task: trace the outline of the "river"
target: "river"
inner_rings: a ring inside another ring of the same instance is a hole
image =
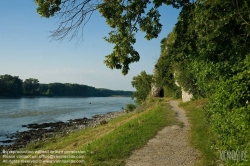
[[[134,103],[130,97],[100,97],[78,98],[55,98],[57,97],[49,98],[42,97],[40,98],[32,98],[10,99],[0,99],[0,141],[6,139],[6,135],[19,131],[19,132],[27,130],[27,128],[21,126],[33,123],[41,124],[47,122],[56,122],[61,121],[66,122],[67,120],[86,117],[90,118],[95,115],[100,114],[105,114],[109,112],[121,111],[128,103]]]

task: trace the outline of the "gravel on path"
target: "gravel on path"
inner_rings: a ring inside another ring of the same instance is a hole
[[[178,101],[172,100],[168,103],[172,106],[172,108],[177,114],[177,119],[182,122],[184,126],[180,127],[176,125],[170,126],[164,128],[160,131],[158,133],[155,137],[148,141],[148,143],[142,148],[135,151],[126,162],[126,166],[192,166],[198,160],[199,156],[199,152],[188,144],[189,137],[190,125],[186,116],[185,111],[178,107]]]

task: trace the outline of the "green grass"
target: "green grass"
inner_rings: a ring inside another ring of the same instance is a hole
[[[156,134],[158,130],[167,125],[171,125],[174,123],[176,123],[174,119],[174,113],[171,111],[169,111],[169,107],[164,109],[162,106],[155,106],[152,110],[133,120],[117,129],[113,132],[98,140],[94,142],[82,150],[86,150],[89,152],[95,152],[94,155],[88,154],[87,153],[86,160],[89,163],[95,163],[98,165],[124,165],[124,161],[130,155],[132,151],[141,147],[151,138]]]
[[[205,104],[207,99],[200,99],[202,100],[197,100],[185,103],[181,103],[179,106],[185,109],[188,117],[191,124],[191,136],[190,141],[191,145],[199,150],[201,154],[201,159],[200,157],[199,162],[196,163],[196,165],[201,166],[209,166],[216,165],[216,163],[217,157],[215,152],[211,147],[211,142],[213,135],[209,128],[205,118],[204,111],[203,113],[202,108]]]
[[[84,161],[87,163],[84,165],[98,165],[102,166],[109,165],[124,165],[127,158],[131,155],[133,151],[145,145],[149,139],[155,136],[159,130],[166,126],[176,124],[181,125],[175,117],[175,113],[171,109],[171,107],[167,104],[165,100],[155,98],[154,102],[150,102],[150,99],[144,103],[146,105],[145,109],[138,112],[133,112],[123,116],[117,118],[111,121],[104,125],[99,126],[95,128],[91,128],[73,133],[72,133],[67,136],[63,137],[57,137],[53,138],[48,141],[44,142],[33,143],[26,147],[25,150],[32,150],[36,151],[41,150],[63,150],[70,151],[79,150],[87,152],[83,155],[85,156]],[[69,164],[58,164],[53,165],[70,165]]]

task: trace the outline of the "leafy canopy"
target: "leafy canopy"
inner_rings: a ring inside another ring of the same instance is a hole
[[[141,74],[134,77],[133,78],[132,82],[131,83],[134,88],[136,88],[136,90],[132,95],[132,99],[136,98],[136,102],[137,104],[141,104],[147,97],[149,93],[151,90],[151,86],[153,79],[152,81],[153,76],[149,74],[148,74],[144,71],[143,71],[140,73]]]
[[[160,22],[160,14],[158,9],[162,4],[171,5],[175,8],[182,7],[189,4],[189,0],[113,0],[103,0],[102,2],[91,0],[36,0],[36,4],[38,5],[37,11],[40,16],[48,18],[57,14],[62,20],[57,30],[51,36],[60,40],[71,34],[71,38],[77,36],[78,30],[84,27],[84,26],[89,19],[94,10],[98,10],[106,20],[107,23],[112,29],[108,37],[103,38],[109,43],[114,44],[113,52],[105,57],[104,63],[111,69],[121,69],[123,74],[126,75],[129,70],[129,66],[131,63],[139,61],[140,57],[139,53],[135,50],[133,46],[136,42],[135,35],[139,30],[146,33],[145,37],[148,41],[153,38],[157,38],[161,30],[162,26]]]
[[[27,94],[31,94],[32,95],[36,93],[38,93],[39,84],[39,80],[34,78],[30,78],[25,80],[23,85],[25,93]]]

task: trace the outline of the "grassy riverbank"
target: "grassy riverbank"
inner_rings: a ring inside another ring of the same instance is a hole
[[[178,106],[183,107],[185,111],[191,125],[191,136],[190,141],[191,145],[199,150],[201,154],[201,159],[200,157],[199,163],[195,163],[199,166],[205,166],[203,165],[209,166],[216,165],[216,161],[217,157],[215,153],[211,148],[211,144],[212,136],[213,135],[209,129],[207,124],[206,121],[204,113],[202,109],[206,102],[206,99],[200,99],[202,100],[197,100],[185,103],[182,103]]]
[[[175,119],[175,114],[165,100],[154,98],[146,101],[138,112],[133,112],[112,120],[105,125],[101,125],[95,128],[90,128],[70,134],[64,137],[55,137],[45,142],[32,143],[22,150],[39,151],[80,151],[85,153],[80,155],[82,161],[83,159],[86,165],[124,165],[126,160],[134,150],[140,148],[147,143],[148,140],[156,135],[157,131],[168,125],[181,124]],[[31,153],[27,159],[31,160],[32,157],[37,160],[39,156]],[[51,160],[48,156],[38,160],[41,162]],[[68,164],[63,164],[62,162],[54,165],[70,165]],[[72,158],[69,160],[81,160],[78,158],[74,159]],[[9,163],[5,164],[9,166]],[[1,157],[0,161],[2,161]]]

